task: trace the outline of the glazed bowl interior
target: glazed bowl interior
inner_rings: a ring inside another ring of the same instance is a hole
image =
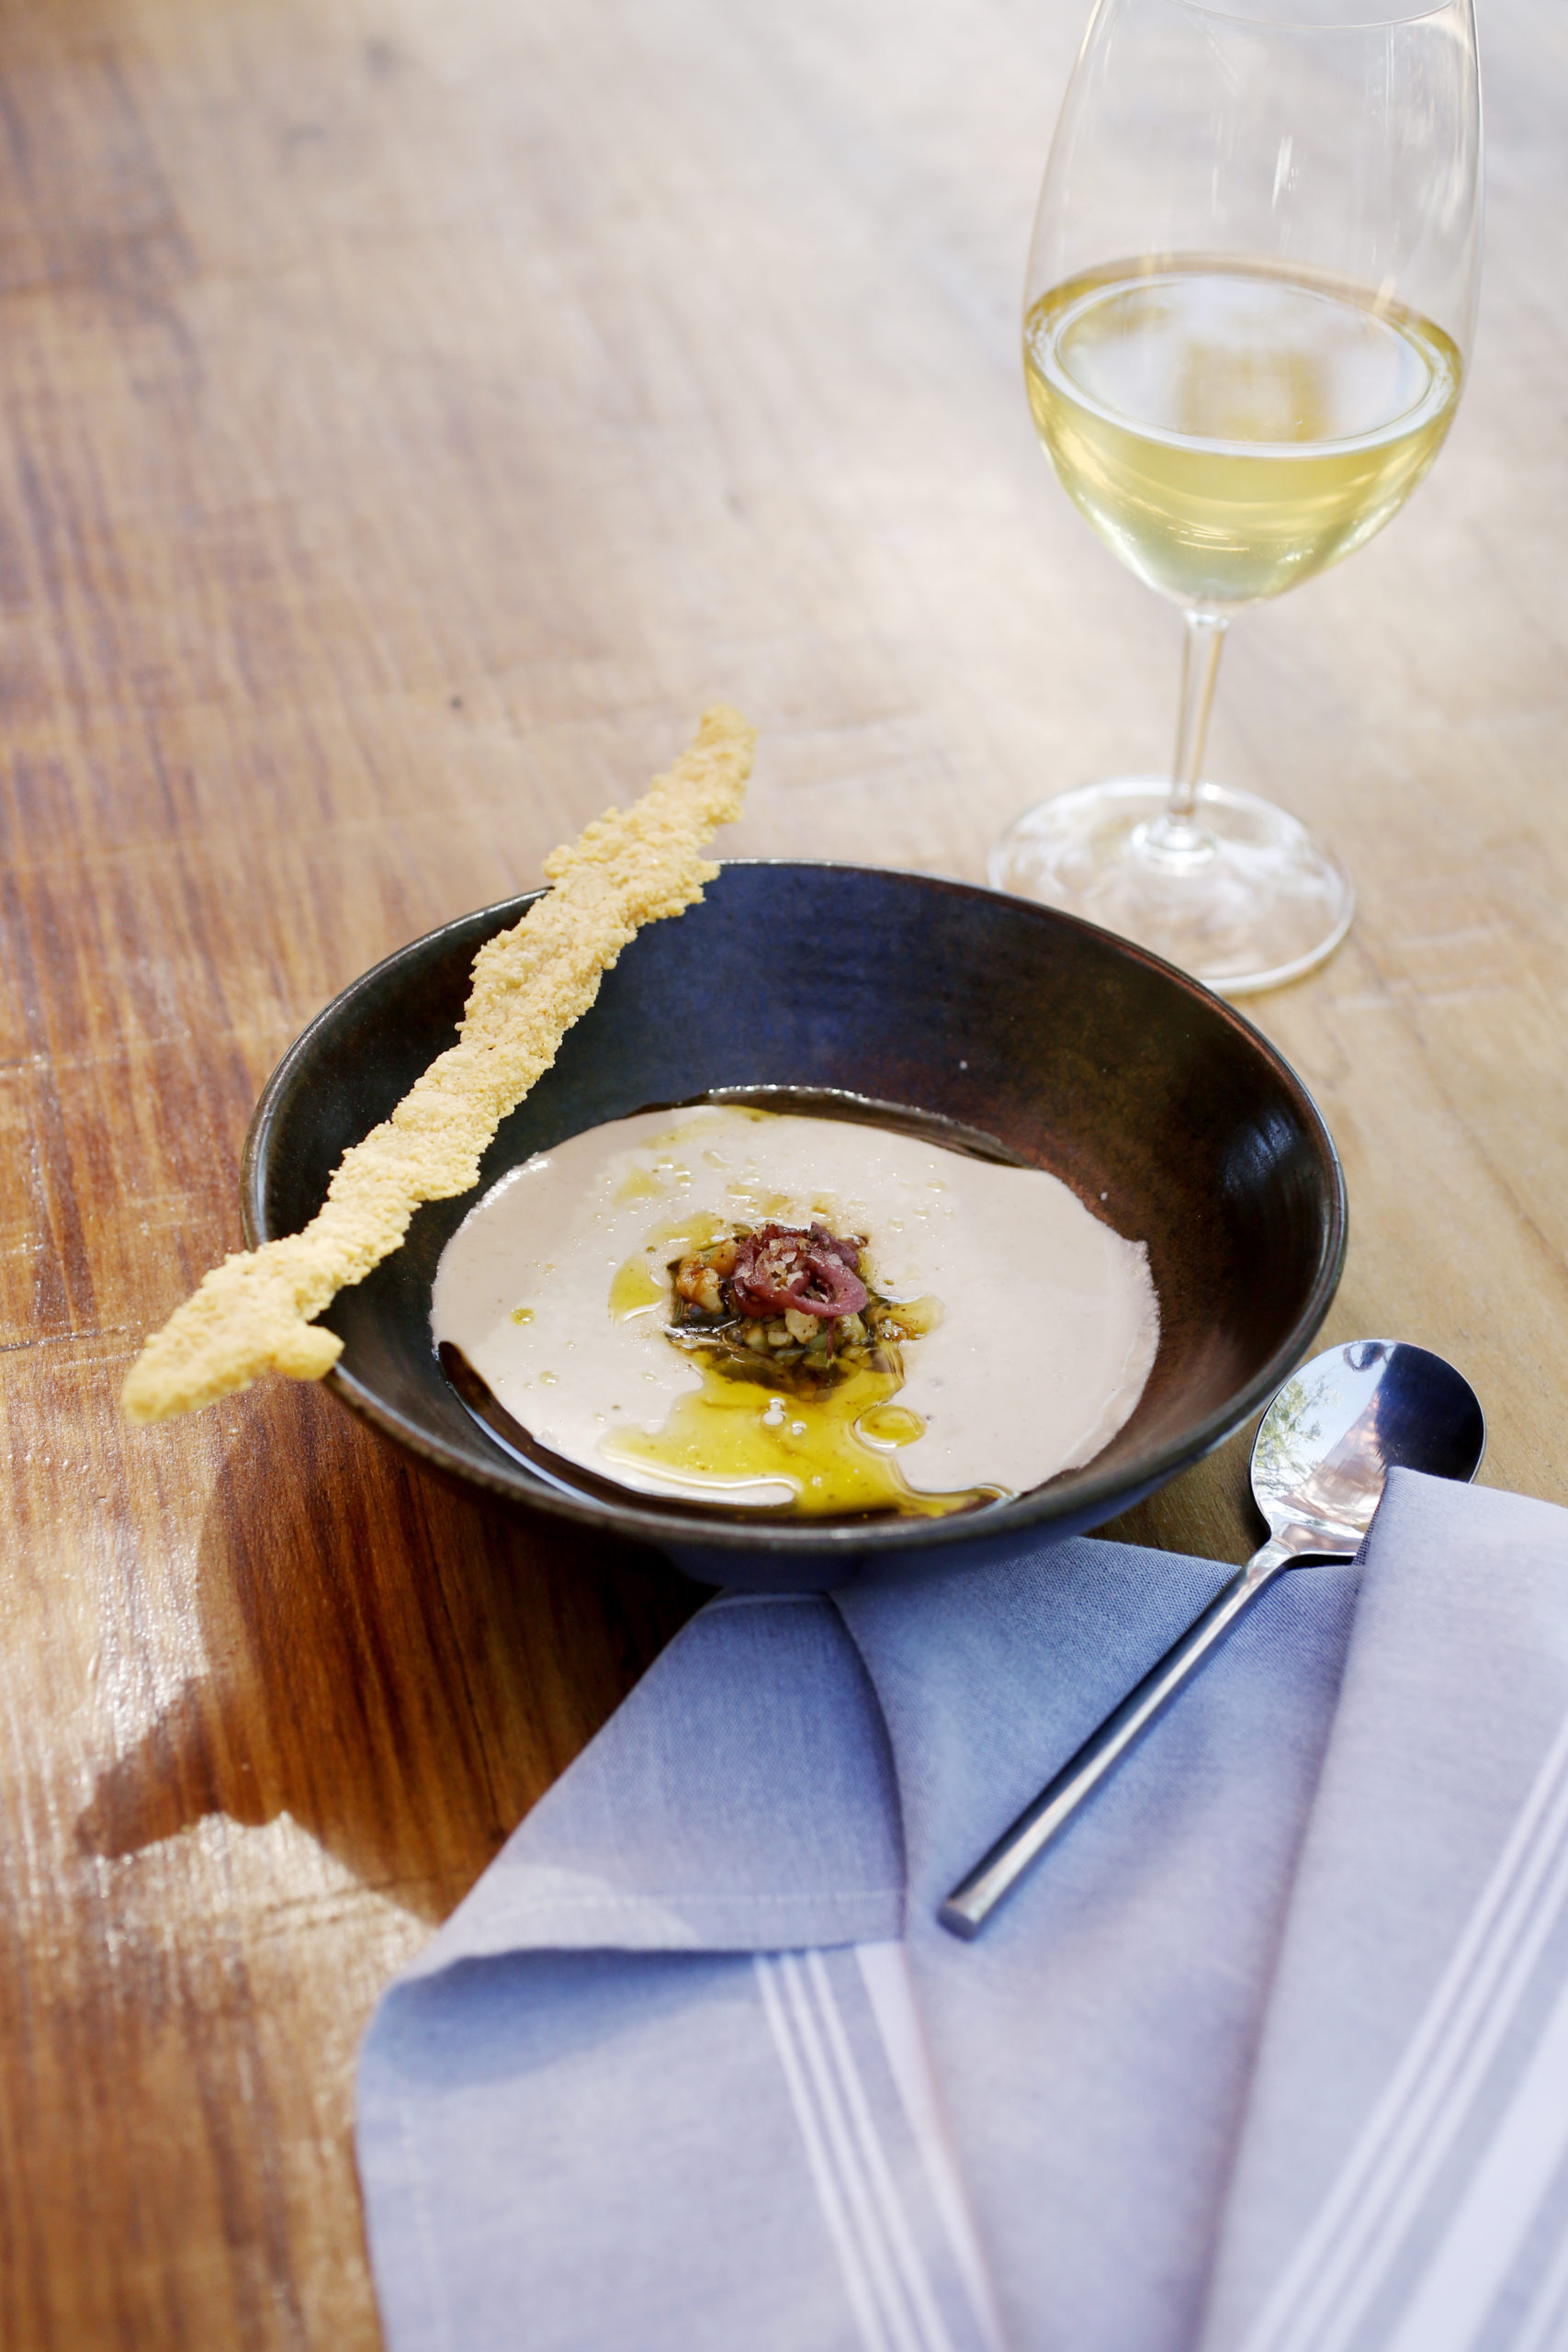
[[[623,1490],[573,1490],[505,1448],[472,1414],[441,1370],[429,1327],[431,1287],[441,1250],[479,1193],[422,1208],[403,1246],[322,1317],[346,1343],[329,1384],[346,1406],[437,1468],[514,1500],[656,1544],[715,1580],[765,1588],[819,1587],[925,1562],[957,1564],[953,1550],[1032,1528],[1065,1536],[1112,1517],[1214,1446],[1257,1409],[1304,1351],[1328,1308],[1344,1251],[1345,1200],[1337,1157],[1318,1113],[1291,1069],[1235,1010],[1145,952],[1070,917],[976,888],[897,872],[799,864],[728,864],[696,909],[643,931],[605,978],[596,1007],[567,1035],[555,1065],[498,1133],[483,1164],[483,1184],[576,1132],[644,1110],[735,1091],[841,1096],[956,1125],[1009,1157],[1051,1170],[1122,1235],[1146,1241],[1162,1317],[1158,1356],[1137,1409],[1096,1460],[1024,1495],[950,1519],[744,1522]],[[383,1118],[433,1057],[453,1041],[477,947],[531,903],[522,899],[468,915],[407,946],[352,984],[299,1039],[267,1084],[246,1142],[242,1182],[251,1242],[296,1230],[316,1212],[341,1153]]]

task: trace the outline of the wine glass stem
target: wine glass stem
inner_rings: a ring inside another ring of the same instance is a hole
[[[1184,614],[1185,632],[1179,723],[1174,753],[1169,804],[1162,816],[1143,829],[1143,850],[1161,863],[1184,864],[1206,861],[1213,853],[1213,842],[1195,820],[1196,800],[1219,662],[1228,624],[1226,616],[1211,611],[1189,610]]]

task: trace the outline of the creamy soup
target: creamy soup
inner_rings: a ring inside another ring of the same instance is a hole
[[[456,1346],[513,1419],[547,1453],[648,1494],[807,1513],[950,1510],[1032,1487],[1095,1456],[1134,1411],[1156,1357],[1159,1313],[1144,1244],[1121,1238],[1050,1174],[983,1159],[880,1125],[712,1104],[641,1114],[581,1134],[508,1173],[469,1213],[441,1255],[432,1304],[434,1338]],[[782,1318],[680,1329],[674,1270],[732,1236],[813,1228],[843,1240],[845,1296],[866,1295],[864,1313],[832,1322]]]

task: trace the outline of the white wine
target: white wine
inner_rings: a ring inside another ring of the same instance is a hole
[[[1142,579],[1184,605],[1225,607],[1277,594],[1358,548],[1388,520],[1433,463],[1457,404],[1462,366],[1454,342],[1433,323],[1349,285],[1207,256],[1100,268],[1055,288],[1032,308],[1025,322],[1025,373],[1035,425],[1065,489],[1095,528]]]

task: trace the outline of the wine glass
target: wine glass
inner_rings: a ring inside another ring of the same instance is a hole
[[[1186,616],[1181,702],[1171,778],[1121,778],[1061,792],[1025,814],[991,854],[992,884],[1077,912],[1140,941],[1230,995],[1274,985],[1310,970],[1337,946],[1351,921],[1352,887],[1337,857],[1292,817],[1254,795],[1199,779],[1219,657],[1232,614],[1307,579],[1362,544],[1392,516],[1431,466],[1454,414],[1473,333],[1480,248],[1480,96],[1472,0],[1404,12],[1388,0],[1097,0],[1051,148],[1028,265],[1023,323],[1026,384],[1036,429],[1067,495],[1122,560]]]

